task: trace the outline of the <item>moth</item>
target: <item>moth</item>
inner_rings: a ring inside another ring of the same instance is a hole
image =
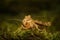
[[[32,15],[29,15],[25,16],[25,17],[22,22],[23,26],[24,29],[28,29],[32,28],[36,27],[35,28],[39,29],[38,26],[51,26],[51,22],[44,22],[36,20],[33,20],[31,16]]]

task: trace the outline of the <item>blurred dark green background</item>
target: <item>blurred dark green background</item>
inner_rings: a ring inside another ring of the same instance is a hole
[[[51,21],[52,22],[52,26],[51,27],[49,27],[49,29],[51,33],[53,32],[54,33],[54,32],[59,32],[60,33],[60,0],[0,0],[0,35],[3,35],[3,37],[0,36],[0,38],[1,40],[4,40],[5,31],[8,35],[10,32],[13,32],[14,30],[16,30],[21,23],[21,22],[25,15],[26,16],[26,15],[31,15],[33,19],[36,19],[36,20],[42,20],[42,21]],[[13,19],[18,19],[21,20],[20,22],[16,20]],[[6,40],[9,40],[5,38]],[[11,19],[9,20],[9,19]],[[7,37],[9,37],[7,36]],[[10,30],[10,31],[9,30]],[[9,33],[8,32],[9,32]],[[12,34],[12,33],[11,33]],[[59,37],[60,38],[60,37]],[[11,38],[10,39],[11,39]],[[14,39],[15,40],[15,39]],[[24,40],[24,39],[23,39]],[[37,39],[36,39],[37,40]],[[55,40],[55,39],[54,39]],[[56,40],[57,40],[57,39]],[[59,40],[59,39],[58,40]]]

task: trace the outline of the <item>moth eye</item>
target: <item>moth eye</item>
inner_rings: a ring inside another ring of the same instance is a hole
[[[28,24],[27,22],[26,25]]]

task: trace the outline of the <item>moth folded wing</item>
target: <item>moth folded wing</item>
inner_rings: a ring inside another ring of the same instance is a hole
[[[43,26],[51,26],[51,22],[47,22],[37,21],[36,19],[35,23],[38,25]]]
[[[47,22],[37,21],[36,19],[35,23],[40,26],[37,27],[41,30],[46,29],[49,27],[47,26],[51,26],[51,22]]]
[[[42,21],[39,21],[35,20],[35,23],[40,26],[44,26]]]

